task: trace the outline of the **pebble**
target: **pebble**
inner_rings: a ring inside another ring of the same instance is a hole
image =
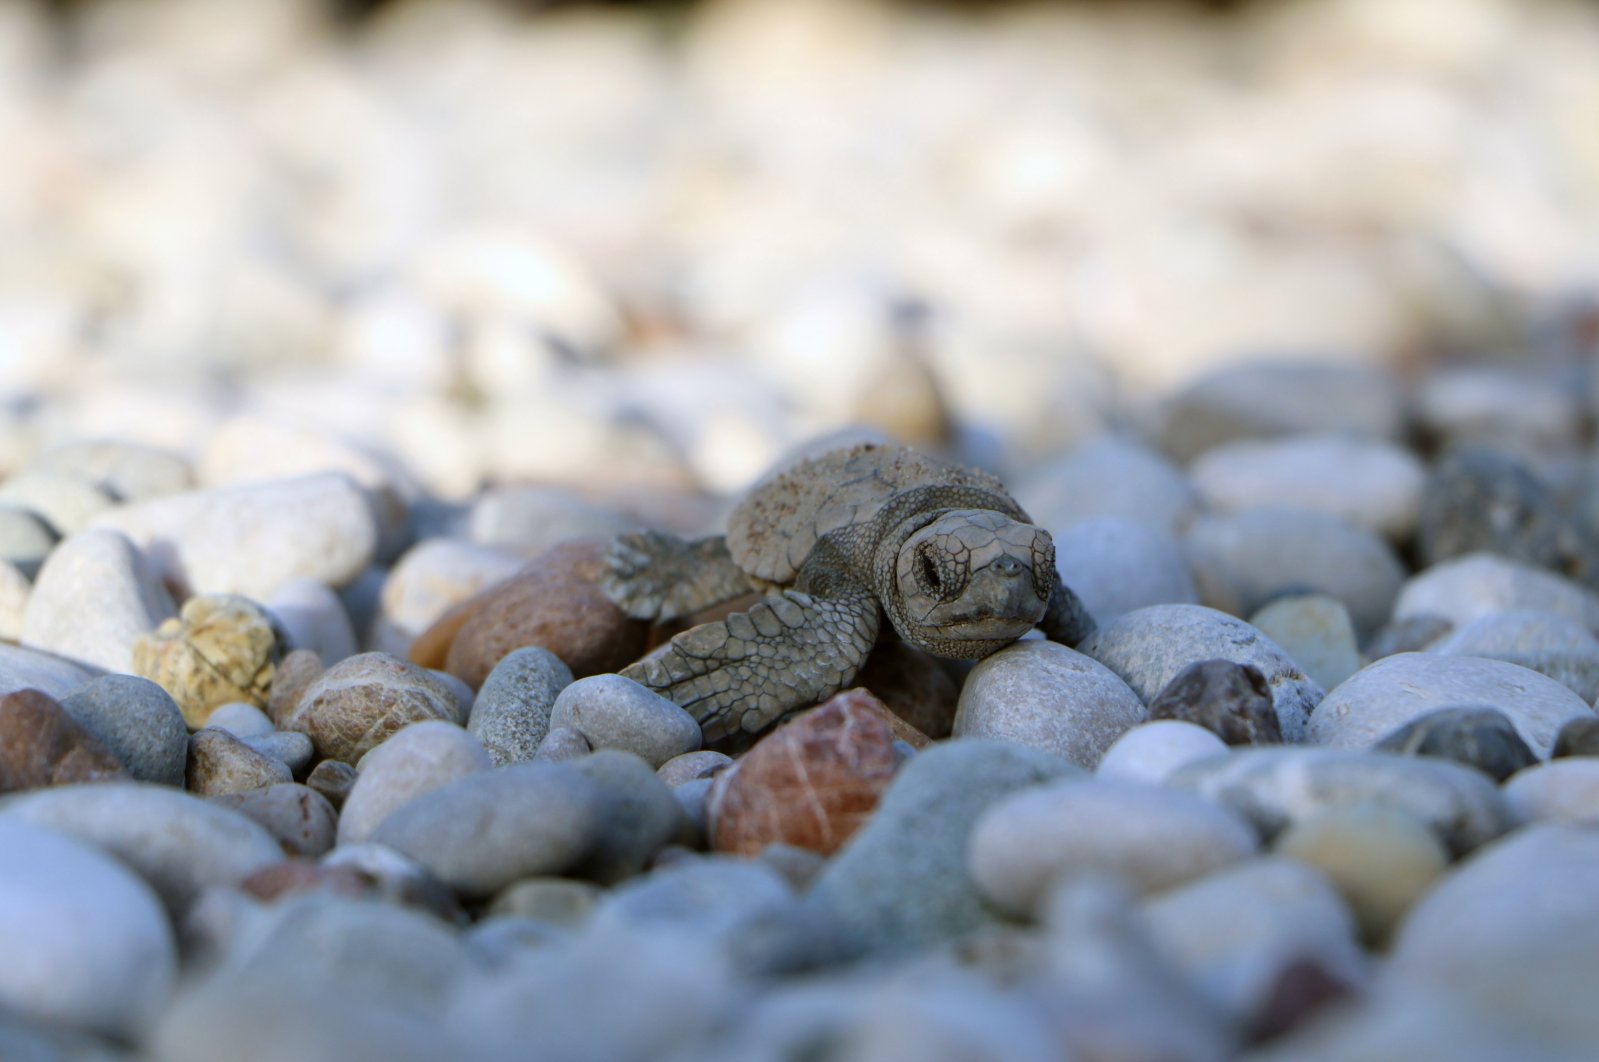
[[[22,689],[36,689],[59,699],[67,696],[98,675],[97,669],[90,669],[49,653],[0,642],[0,692],[10,692]]]
[[[718,774],[709,798],[710,844],[715,851],[744,856],[756,856],[769,845],[778,842],[830,856],[868,821],[899,767],[894,733],[883,717],[888,711],[863,691],[847,691],[800,715],[756,743],[733,767]]]
[[[1507,714],[1518,733],[1541,759],[1548,756],[1558,729],[1568,720],[1593,715],[1589,705],[1563,685],[1534,671],[1498,660],[1427,653],[1405,653],[1386,657],[1364,668],[1327,695],[1311,716],[1311,732],[1318,743],[1337,748],[1369,748],[1407,722],[1438,708],[1486,704]]]
[[[1270,855],[1237,863],[1145,901],[1141,913],[1159,948],[1213,1001],[1246,1025],[1266,1008],[1283,973],[1294,964],[1310,961],[1348,985],[1362,986],[1369,980],[1368,961],[1357,943],[1355,922],[1336,890],[1321,873],[1300,862]]]
[[[186,777],[188,790],[200,796],[213,796],[245,792],[280,783],[292,782],[292,772],[286,764],[251,748],[226,730],[206,728],[193,733],[189,740]]]
[[[1550,758],[1599,755],[1599,716],[1575,718],[1564,724],[1558,732]]]
[[[407,803],[459,779],[495,766],[492,757],[476,736],[451,723],[438,719],[407,724],[369,752],[342,806],[337,832],[340,845],[364,843],[385,818]]]
[[[467,920],[450,889],[418,863],[389,847],[372,843],[339,846],[322,858],[319,865],[327,870],[353,870],[386,901],[428,912],[449,924],[461,924]]]
[[[1240,616],[1251,614],[1282,594],[1325,593],[1343,602],[1358,633],[1373,632],[1389,619],[1405,573],[1392,547],[1375,533],[1338,518],[1306,509],[1269,508],[1197,517],[1183,539],[1203,603]]]
[[[1285,596],[1268,603],[1249,617],[1249,622],[1277,644],[1296,661],[1311,679],[1326,689],[1331,689],[1360,669],[1361,663],[1355,630],[1347,609],[1341,601],[1329,595],[1315,593]]]
[[[329,801],[319,793],[304,785],[288,782],[214,796],[214,800],[243,814],[263,826],[278,842],[286,854],[293,857],[316,858],[330,851],[335,844],[339,815]]]
[[[1153,894],[1203,876],[1256,853],[1260,844],[1253,828],[1234,813],[1192,793],[1143,783],[1092,777],[1063,779],[1000,799],[984,810],[971,830],[967,871],[985,897],[1006,913],[1025,919],[1039,919],[1051,891],[1066,877],[1104,875],[1116,879],[1137,895]]]
[[[38,788],[125,779],[126,771],[113,753],[51,697],[36,690],[23,689],[0,696],[0,794]]]
[[[575,730],[563,727],[550,730],[535,752],[533,759],[537,761],[558,762],[573,760],[587,755],[594,750],[584,735]]]
[[[51,829],[97,846],[129,866],[154,887],[171,913],[181,915],[208,886],[236,886],[253,872],[281,860],[283,853],[274,838],[250,818],[191,794],[161,786],[131,783],[103,783],[43,790],[15,797],[0,807],[0,823],[20,821]]]
[[[231,702],[215,708],[207,719],[206,728],[224,730],[236,737],[242,739],[274,733],[274,726],[270,718],[256,705],[243,702]]]
[[[27,602],[32,590],[31,581],[13,564],[0,558],[0,640],[20,642],[22,638]]]
[[[431,719],[454,721],[458,708],[452,692],[423,668],[383,653],[367,653],[347,658],[324,671],[305,689],[291,713],[278,721],[283,729],[300,731],[310,737],[319,756],[353,763],[405,725]]]
[[[1538,762],[1538,758],[1518,734],[1511,719],[1499,710],[1486,706],[1462,706],[1434,710],[1416,717],[1377,742],[1373,747],[1378,751],[1443,758],[1475,767],[1499,783],[1520,770]]]
[[[1566,686],[1591,705],[1599,696],[1599,638],[1571,619],[1560,615],[1532,610],[1513,610],[1482,615],[1428,646],[1430,652],[1485,657],[1502,660],[1535,670]]]
[[[1466,853],[1500,835],[1513,824],[1497,786],[1481,772],[1446,760],[1406,757],[1314,747],[1269,747],[1233,750],[1227,757],[1195,762],[1175,772],[1167,782],[1173,787],[1190,789],[1230,807],[1248,819],[1268,841],[1289,826],[1331,809],[1360,805],[1371,805],[1410,815],[1430,827],[1454,854]]]
[[[132,665],[135,673],[160,685],[174,698],[190,728],[202,728],[215,708],[234,701],[265,705],[283,649],[271,616],[255,602],[233,594],[209,594],[188,598],[178,617],[164,620],[155,631],[138,638],[133,645]]]
[[[636,754],[656,769],[673,757],[699,749],[703,739],[699,722],[681,707],[636,682],[616,674],[602,674],[579,679],[560,689],[549,712],[549,727],[575,730],[583,735],[593,749],[614,748]]]
[[[113,506],[116,500],[106,490],[83,480],[43,472],[22,472],[6,479],[0,485],[0,504],[14,506],[34,512],[41,517],[60,535],[69,536],[84,528],[95,515]]]
[[[658,768],[657,775],[672,789],[686,782],[704,778],[711,778],[735,762],[732,758],[723,753],[712,750],[699,750],[674,757]]]
[[[126,440],[101,439],[67,442],[34,456],[26,466],[28,472],[65,477],[99,485],[124,502],[133,502],[186,490],[193,484],[189,464],[176,453]]]
[[[453,538],[429,538],[417,543],[400,556],[384,576],[373,640],[376,648],[401,656],[407,656],[416,637],[450,609],[488,587],[510,578],[527,562],[524,557],[511,551]]]
[[[29,581],[35,578],[46,558],[56,544],[60,536],[42,517],[27,509],[13,505],[0,505],[0,558],[18,569]]]
[[[1050,753],[1082,768],[1093,769],[1107,750],[1125,732],[1147,718],[1143,702],[1114,672],[1088,655],[1047,640],[1024,640],[989,656],[973,667],[962,690],[953,730],[955,738],[980,738],[1013,742]]]
[[[1426,472],[1420,461],[1407,450],[1384,440],[1336,435],[1307,434],[1271,439],[1238,441],[1214,448],[1200,456],[1188,470],[1195,487],[1209,509],[1223,513],[1270,506],[1310,509],[1347,521],[1397,543],[1406,540],[1416,527]]]
[[[131,675],[112,674],[89,680],[60,701],[62,708],[97,739],[116,757],[134,780],[179,787],[184,784],[187,756],[188,730],[178,706],[168,694],[153,682]]]
[[[855,684],[868,690],[905,724],[899,732],[914,745],[949,737],[958,705],[960,684],[936,657],[897,640],[881,642],[873,648],[864,666],[854,679]]]
[[[300,578],[284,582],[272,597],[264,602],[287,636],[287,644],[294,648],[303,648],[313,650],[325,664],[332,664],[358,653],[357,639],[350,618],[340,597],[324,583],[312,579]]]
[[[1122,678],[1146,705],[1188,665],[1201,660],[1222,659],[1253,666],[1265,676],[1272,695],[1283,740],[1294,743],[1305,739],[1310,713],[1325,693],[1282,649],[1244,621],[1201,605],[1164,605],[1131,612],[1098,629],[1079,645],[1079,651],[1098,660]]]
[[[1409,814],[1389,808],[1358,804],[1332,808],[1291,824],[1276,837],[1272,853],[1303,863],[1320,871],[1339,892],[1360,927],[1362,938],[1370,947],[1381,948],[1415,902],[1449,869],[1450,855],[1430,828]]]
[[[1175,720],[1159,720],[1136,725],[1119,738],[1104,754],[1096,771],[1097,775],[1104,778],[1160,784],[1178,769],[1189,763],[1226,753],[1228,747],[1214,732],[1197,724]]]
[[[709,801],[715,778],[703,777],[680,783],[671,790],[685,816],[688,824],[685,829],[695,837],[688,847],[700,848],[705,846],[710,830]]]
[[[305,691],[325,672],[326,668],[316,653],[309,650],[295,649],[286,653],[275,669],[266,706],[267,714],[274,724],[281,726],[284,720],[292,715]]]
[[[1404,419],[1401,398],[1393,380],[1378,370],[1341,361],[1313,361],[1263,360],[1226,365],[1201,375],[1168,400],[1161,411],[1158,433],[1160,448],[1176,460],[1186,463],[1217,447],[1240,440],[1309,434],[1329,434],[1364,439],[1391,439],[1399,437]]]
[[[551,925],[574,928],[587,920],[603,893],[599,886],[589,882],[553,877],[535,877],[514,882],[496,895],[486,909],[489,915],[532,919]]]
[[[1430,375],[1419,388],[1415,400],[1415,412],[1419,425],[1435,440],[1440,449],[1474,445],[1511,445],[1525,450],[1552,452],[1573,447],[1580,436],[1583,414],[1577,397],[1554,383],[1505,366],[1483,365],[1442,369]]]
[[[1550,820],[1582,825],[1599,824],[1599,762],[1589,757],[1570,757],[1528,767],[1504,781],[1502,792],[1513,817],[1522,822]]]
[[[729,940],[741,934],[749,934],[759,923],[789,914],[795,906],[795,895],[785,880],[771,868],[757,861],[713,857],[688,859],[657,869],[600,896],[591,917],[596,929],[664,927],[694,932],[706,939]]]
[[[531,760],[550,730],[552,709],[561,691],[573,682],[572,672],[555,654],[540,646],[530,646],[510,652],[488,673],[472,706],[466,727],[480,739],[497,766]]]
[[[306,778],[305,784],[323,795],[337,809],[342,810],[359,776],[358,772],[352,765],[336,760],[324,759],[316,764]]]
[[[994,922],[995,916],[965,872],[969,835],[985,807],[1012,792],[1076,770],[1064,760],[1029,747],[981,739],[966,739],[933,746],[907,762],[881,801],[876,814],[831,861],[806,895],[806,904],[837,920],[850,940],[866,952],[887,957],[950,941]]]
[[[1584,827],[1552,823],[1529,826],[1480,851],[1421,898],[1401,927],[1390,953],[1388,977],[1444,991],[1503,1026],[1516,1029],[1521,1037],[1517,1058],[1556,1048],[1587,1054],[1599,1037],[1599,1016],[1586,989],[1599,974],[1599,835]]]
[[[477,694],[467,684],[457,677],[445,671],[429,668],[429,675],[440,684],[447,688],[453,697],[457,711],[453,721],[462,726],[466,727],[474,708]]]
[[[1150,702],[1148,712],[1150,720],[1173,720],[1193,723],[1213,732],[1228,745],[1272,744],[1281,742],[1282,735],[1273,700],[1264,675],[1255,666],[1217,659],[1198,661],[1183,668]]]
[[[116,859],[81,841],[12,817],[0,816],[0,928],[10,960],[0,965],[0,1007],[20,1015],[112,1037],[131,1039],[140,1035],[166,1004],[177,978],[177,949],[165,914],[152,889]],[[11,1057],[71,1058],[96,1056],[52,1053]],[[9,1038],[0,1030],[0,1047]]]
[[[587,856],[607,824],[603,817],[609,809],[602,787],[569,764],[531,763],[475,772],[418,797],[388,815],[371,834],[371,840],[410,857],[465,898],[488,898],[514,881],[528,877],[566,872]],[[459,828],[464,821],[475,824],[470,832]]]
[[[568,539],[586,537],[608,539],[620,533],[638,530],[638,523],[624,518],[610,509],[587,501],[569,488],[520,484],[495,486],[482,491],[474,500],[466,519],[468,537],[473,544],[510,550],[524,557],[535,556]]]
[[[92,525],[123,532],[158,565],[162,578],[183,596],[194,594],[236,594],[262,601],[270,600],[285,583],[307,577],[338,588],[356,579],[374,558],[378,545],[378,529],[367,493],[343,474],[329,473],[273,482],[218,488],[165,496],[122,506],[102,514]]]
[[[1174,603],[1199,603],[1187,560],[1173,536],[1141,521],[1115,517],[1098,517],[1077,522],[1054,535],[1058,570],[1095,619],[1102,623],[1126,612],[1151,605]]]
[[[1054,460],[1041,464],[1012,485],[1016,496],[1036,522],[1059,535],[1074,525],[1097,517],[1140,521],[1165,534],[1178,535],[1199,508],[1198,494],[1186,475],[1171,462],[1129,439],[1106,435],[1091,439]]]
[[[478,689],[494,666],[511,651],[529,645],[541,645],[563,660],[577,678],[617,671],[643,653],[645,623],[627,618],[597,586],[607,542],[599,539],[576,539],[557,545],[530,562],[520,573],[460,605],[458,626],[442,662],[444,668]],[[416,660],[427,638],[425,631],[412,651]],[[448,613],[437,624],[442,627],[451,621]]]
[[[663,848],[683,836],[686,825],[683,812],[671,789],[657,777],[653,767],[634,754],[615,749],[602,749],[569,762],[571,767],[597,785],[600,803],[600,827],[587,854],[568,871],[571,875],[591,879],[603,884],[613,884],[639,873]]]
[[[1599,632],[1599,596],[1556,574],[1490,553],[1473,553],[1437,564],[1407,579],[1394,604],[1395,620],[1421,614],[1436,616],[1459,628],[1484,615],[1515,610],[1537,610],[1566,617],[1592,632]]]

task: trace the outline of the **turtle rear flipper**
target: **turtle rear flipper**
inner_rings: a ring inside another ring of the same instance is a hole
[[[690,542],[664,532],[654,530],[618,535],[609,548],[600,582],[601,590],[630,617],[655,621],[671,620],[741,596],[755,589],[750,579],[733,561],[728,552],[725,536],[712,536]]]

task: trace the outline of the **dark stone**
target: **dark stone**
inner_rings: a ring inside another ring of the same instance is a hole
[[[853,683],[871,691],[895,714],[930,739],[941,740],[950,735],[960,694],[960,685],[944,669],[937,658],[897,640],[886,640],[874,648]]]
[[[1592,718],[1582,718],[1574,719],[1566,723],[1557,734],[1550,758],[1581,756],[1599,756],[1599,715]]]
[[[1282,735],[1271,692],[1263,673],[1254,666],[1221,659],[1194,662],[1181,670],[1149,704],[1149,718],[1182,720],[1202,726],[1214,732],[1230,745],[1247,745],[1281,743]]]
[[[1429,645],[1452,632],[1454,627],[1451,621],[1439,615],[1428,613],[1420,613],[1396,619],[1383,627],[1375,634],[1367,647],[1365,655],[1368,660],[1373,661],[1401,653],[1422,651]]]
[[[1269,993],[1248,1023],[1247,1040],[1254,1045],[1276,1039],[1292,1031],[1330,1006],[1350,1001],[1356,996],[1353,986],[1318,961],[1307,958],[1298,958],[1287,963],[1278,973]]]
[[[127,780],[126,770],[108,748],[74,719],[55,699],[36,689],[21,689],[0,697],[0,793],[76,783]]]
[[[1486,706],[1460,706],[1440,709],[1420,716],[1386,736],[1374,746],[1378,750],[1413,756],[1428,756],[1449,759],[1478,769],[1500,782],[1515,772],[1539,762],[1537,757],[1516,731],[1510,719],[1499,710]]]

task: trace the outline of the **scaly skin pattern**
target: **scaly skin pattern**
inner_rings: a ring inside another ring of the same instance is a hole
[[[631,618],[659,621],[675,619],[732,599],[756,589],[754,583],[729,555],[725,536],[713,536],[689,542],[663,532],[651,531],[618,535],[609,548],[600,585],[607,596]]]

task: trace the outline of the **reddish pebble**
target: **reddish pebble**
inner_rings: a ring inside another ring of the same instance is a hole
[[[0,697],[0,793],[51,786],[126,779],[126,771],[112,753],[68,714],[55,699],[36,689],[21,689]]]

